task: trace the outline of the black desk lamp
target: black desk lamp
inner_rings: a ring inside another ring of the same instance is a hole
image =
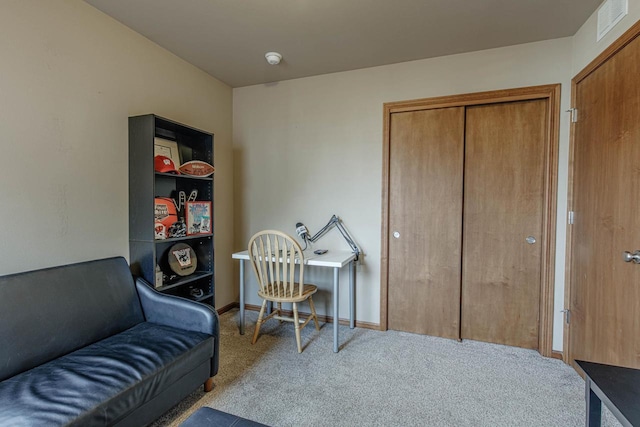
[[[336,227],[340,232],[349,245],[356,256],[355,259],[357,262],[360,252],[360,250],[352,238],[342,224],[341,220],[338,216],[334,214],[326,225],[310,238],[308,230],[304,224],[300,222],[296,223],[296,233],[304,240],[305,244],[304,250],[306,250],[308,242],[314,243],[321,237],[328,232],[331,228]]]

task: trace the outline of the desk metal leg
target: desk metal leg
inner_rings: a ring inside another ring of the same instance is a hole
[[[591,388],[591,381],[588,376],[585,381],[585,395],[587,411],[586,412],[586,427],[601,427],[601,399],[595,394]]]
[[[350,328],[353,329],[355,328],[355,269],[354,260],[349,263],[350,288],[349,290],[350,294],[349,299],[350,297]]]
[[[334,336],[333,349],[334,353],[338,353],[339,331],[339,272],[339,268],[335,267],[334,270],[334,278],[333,301],[333,318]]]
[[[242,336],[245,332],[245,313],[244,278],[244,260],[240,259],[239,289],[240,293],[240,300],[239,304],[240,314],[240,322],[239,329]]]

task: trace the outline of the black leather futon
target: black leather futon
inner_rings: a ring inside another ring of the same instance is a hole
[[[210,390],[218,368],[219,328],[217,314],[211,307],[184,299],[158,293],[141,280],[134,281],[124,258],[119,257],[81,263],[0,277],[0,425],[20,426],[95,425],[141,426],[150,423],[204,383],[206,391]]]

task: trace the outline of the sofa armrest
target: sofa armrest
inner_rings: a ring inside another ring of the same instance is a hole
[[[142,278],[136,278],[136,286],[145,318],[149,322],[191,331],[204,333],[214,336],[214,353],[212,361],[211,376],[216,375],[218,371],[219,357],[219,340],[220,336],[218,315],[215,309],[207,305],[179,297],[160,293],[156,291]]]

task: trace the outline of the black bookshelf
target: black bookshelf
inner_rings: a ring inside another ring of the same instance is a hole
[[[154,224],[155,197],[164,197],[177,198],[178,192],[183,191],[188,194],[195,189],[198,193],[197,201],[210,201],[212,206],[211,221],[213,222],[214,201],[213,194],[213,177],[195,177],[155,172],[154,167],[154,141],[156,137],[176,142],[180,153],[181,162],[185,163],[192,160],[201,160],[213,165],[213,135],[202,131],[149,113],[149,115],[129,117],[129,237],[130,261],[132,273],[143,278],[159,291],[203,302],[213,306],[215,302],[214,233],[201,234],[175,238],[155,239]],[[185,243],[192,247],[197,257],[197,270],[188,276],[177,276],[171,271],[168,261],[169,249],[177,243]],[[160,286],[156,286],[156,266],[160,267],[166,279]]]

